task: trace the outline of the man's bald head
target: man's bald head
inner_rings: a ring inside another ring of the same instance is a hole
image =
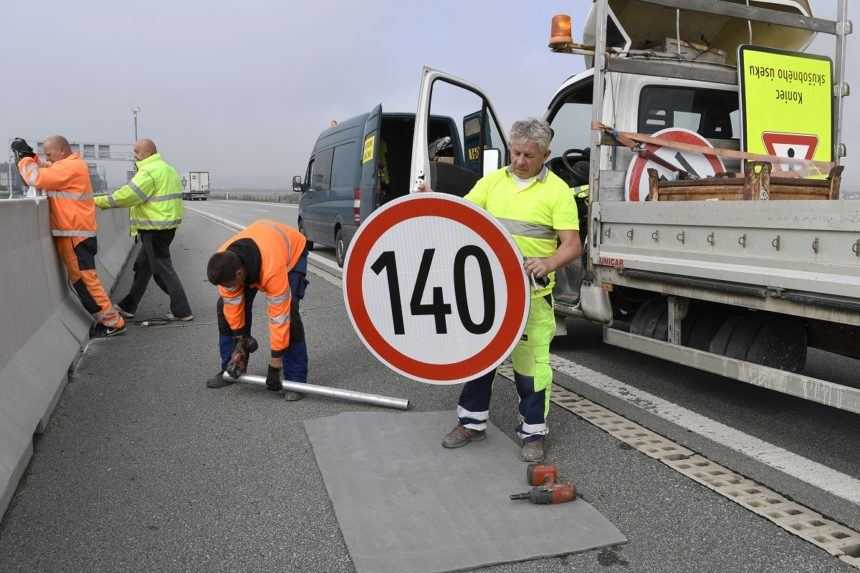
[[[47,137],[44,143],[44,151],[46,156],[50,162],[55,162],[63,159],[69,156],[72,152],[71,147],[68,141],[65,137],[58,135]]]
[[[133,149],[135,160],[141,161],[157,153],[157,149],[155,143],[150,139],[141,139],[134,143]]]

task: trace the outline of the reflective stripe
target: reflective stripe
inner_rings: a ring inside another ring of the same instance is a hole
[[[74,192],[60,191],[46,190],[45,192],[48,197],[62,198],[66,199],[79,201],[90,200],[93,198],[93,194],[91,192],[81,193]]]
[[[540,239],[553,240],[557,240],[557,232],[550,227],[540,224],[502,218],[495,219],[507,229],[509,233],[526,237]]]
[[[55,229],[51,229],[52,236],[63,237],[94,237],[98,235],[95,231],[83,230],[75,230]]]
[[[115,208],[119,207],[118,203],[116,201],[113,197],[112,195],[107,195],[107,200],[110,206]]]
[[[165,221],[158,221],[138,219],[131,219],[130,221],[132,225],[139,227],[143,226],[159,228],[172,228],[177,226],[181,223],[182,219],[177,219]]]
[[[26,166],[26,174],[25,178],[29,185],[35,185],[38,178],[39,172],[38,165],[32,163]]]
[[[226,297],[222,296],[222,299],[225,305],[241,305],[243,302],[243,295],[241,294],[234,297]]]
[[[267,300],[269,304],[280,304],[287,301],[291,299],[291,294],[288,289],[286,292],[280,295],[271,296],[267,296]]]
[[[175,193],[171,194],[163,195],[158,196],[158,195],[154,196],[149,199],[149,202],[161,202],[165,201],[178,199],[182,199],[182,193]]]
[[[270,322],[273,324],[280,325],[285,323],[290,320],[289,314],[281,314],[270,318]]]
[[[458,418],[467,418],[472,419],[477,421],[486,422],[489,417],[489,411],[477,412],[472,412],[458,405],[457,410],[457,414]]]
[[[546,423],[534,424],[528,424],[523,421],[518,429],[518,433],[521,437],[525,437],[537,435],[547,435],[547,427]]]
[[[135,181],[129,181],[127,185],[138,195],[138,197],[145,201],[149,200],[149,197],[140,189],[138,185],[133,182]]]

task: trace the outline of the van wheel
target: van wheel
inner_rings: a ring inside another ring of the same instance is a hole
[[[313,251],[314,247],[314,243],[308,238],[303,225],[303,220],[299,218],[298,223],[298,229],[301,234],[305,236],[306,240],[306,247],[307,251]]]
[[[343,236],[342,229],[337,229],[335,237],[335,247],[336,261],[339,267],[343,268],[345,262],[346,248],[345,242]]]

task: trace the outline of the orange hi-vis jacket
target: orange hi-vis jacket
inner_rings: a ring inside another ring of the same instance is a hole
[[[27,184],[45,191],[49,199],[51,232],[53,236],[68,237],[96,237],[96,212],[88,166],[76,153],[71,155],[48,166],[40,167],[36,159],[31,157],[24,158],[18,163],[19,172]]]
[[[250,239],[255,243],[260,252],[261,261],[258,282],[250,284],[250,288],[255,288],[267,295],[271,350],[273,354],[283,352],[290,344],[290,322],[291,294],[288,273],[297,263],[305,250],[306,239],[299,231],[287,225],[269,220],[257,220],[220,246],[218,252],[226,251],[231,244],[240,239]],[[228,324],[235,333],[245,326],[245,314],[244,285],[240,285],[235,289],[228,289],[222,286],[217,287],[224,303],[223,311]]]

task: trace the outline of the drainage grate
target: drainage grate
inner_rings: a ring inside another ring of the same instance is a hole
[[[860,570],[860,533],[824,517],[808,508],[787,499],[781,495],[694,452],[634,422],[563,387],[553,384],[552,403],[578,416],[646,455],[663,463],[671,468],[779,526],[783,529],[815,545]],[[498,367],[497,374],[513,381],[513,368],[509,361]]]

